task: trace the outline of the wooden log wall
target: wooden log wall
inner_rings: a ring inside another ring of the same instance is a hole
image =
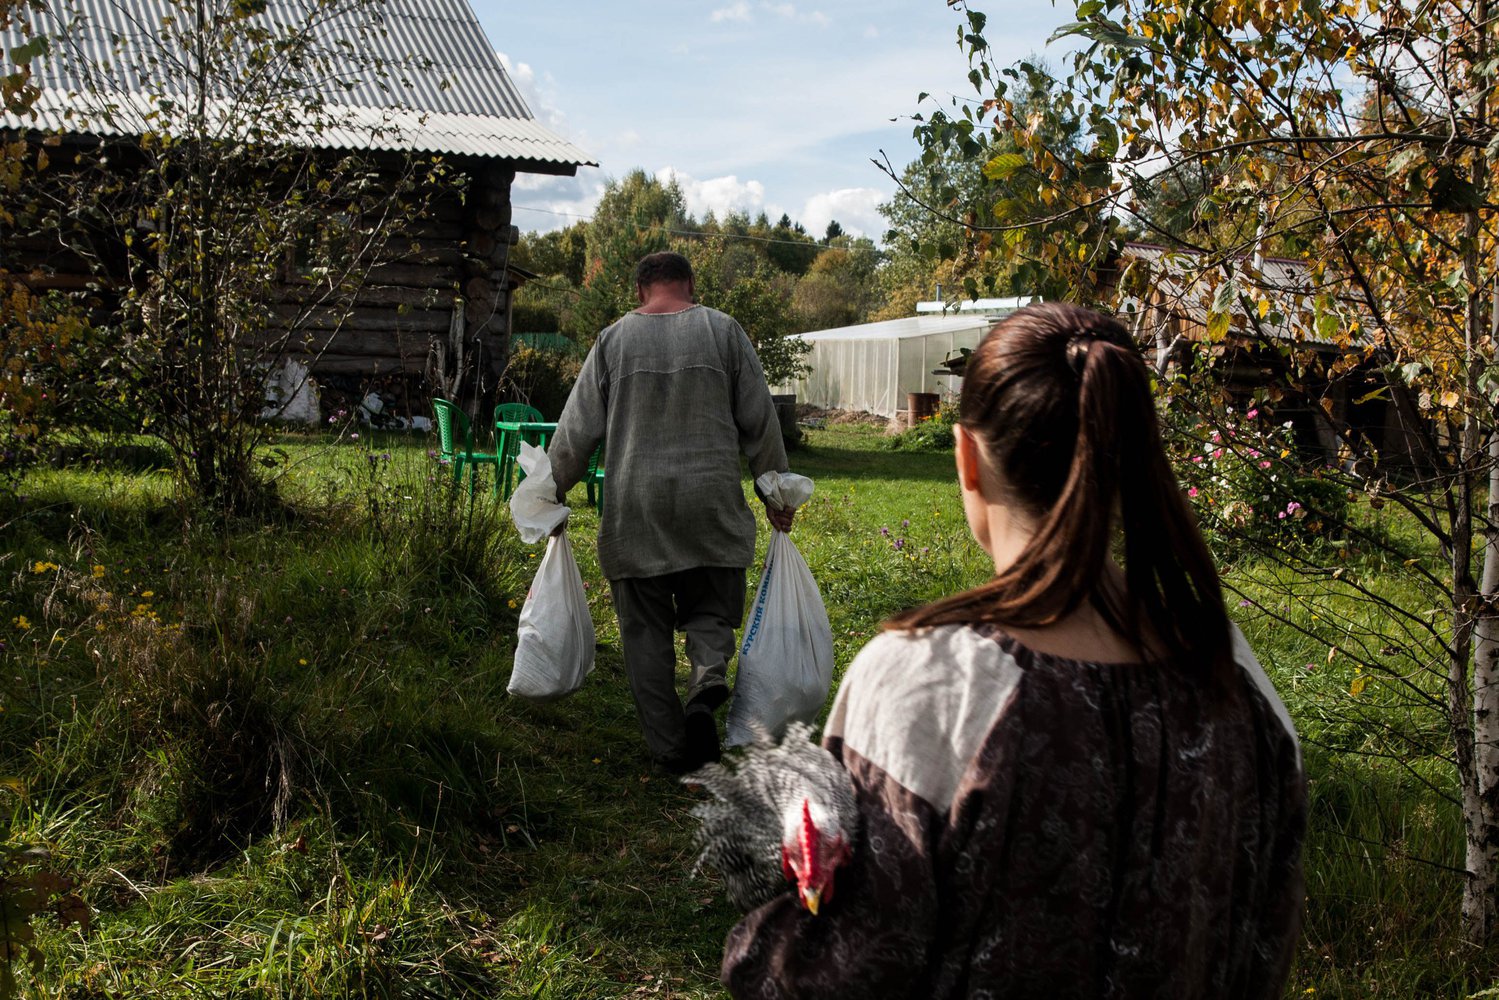
[[[516,172],[509,163],[468,158],[454,164],[469,180],[437,196],[426,217],[403,225],[400,231],[387,235],[353,298],[353,308],[296,276],[295,263],[289,260],[285,280],[268,306],[268,323],[260,338],[271,355],[297,358],[312,367],[314,374],[369,375],[400,373],[425,377],[432,391],[460,400],[471,413],[486,412],[497,396],[499,378],[509,358],[511,289],[514,283],[505,270],[520,232],[512,225],[511,188]],[[0,266],[22,275],[36,288],[80,291],[99,288],[89,262],[54,239],[9,234]]]
[[[520,233],[512,224],[511,188],[515,175],[514,169],[490,167],[472,177],[468,207],[467,258],[464,264],[464,360],[453,397],[474,415],[488,413],[497,399],[500,377],[509,359],[511,289],[505,269]]]

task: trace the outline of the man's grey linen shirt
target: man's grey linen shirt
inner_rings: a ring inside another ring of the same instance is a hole
[[[747,456],[752,477],[788,470],[784,446],[763,371],[747,335],[732,316],[695,305],[679,312],[660,314],[629,313],[601,333],[585,361],[548,450],[560,498],[584,476],[590,455],[601,440],[606,440],[605,502],[599,538],[599,565],[608,579],[653,577],[697,567],[747,568],[753,560],[756,522],[744,499],[739,458],[741,451]]]

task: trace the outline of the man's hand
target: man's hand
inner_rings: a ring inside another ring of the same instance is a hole
[[[795,508],[786,508],[776,509],[767,504],[766,509],[767,519],[774,529],[782,532],[789,533],[796,513]]]

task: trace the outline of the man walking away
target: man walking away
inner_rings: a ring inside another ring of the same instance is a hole
[[[755,520],[744,499],[738,455],[747,456],[752,477],[788,470],[783,441],[763,372],[748,336],[731,316],[693,303],[694,285],[690,263],[678,253],[649,254],[636,265],[635,284],[640,307],[601,332],[585,361],[548,451],[560,499],[583,477],[595,446],[607,439],[607,498],[599,530],[599,563],[609,582],[619,622],[626,671],[651,758],[676,774],[718,758],[720,751],[715,711],[728,697],[726,674],[745,603],[746,570],[754,557]],[[675,685],[677,629],[684,632],[691,674],[685,711]],[[789,531],[795,512],[767,509],[767,518],[776,530]]]

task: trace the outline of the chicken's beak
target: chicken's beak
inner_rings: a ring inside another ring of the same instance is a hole
[[[801,892],[802,901],[806,909],[814,916],[818,914],[820,903],[820,893],[816,888],[803,888]]]

